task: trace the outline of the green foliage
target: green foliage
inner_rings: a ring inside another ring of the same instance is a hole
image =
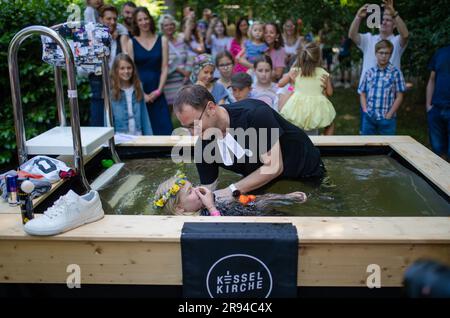
[[[324,22],[328,21],[332,30],[330,37],[337,46],[341,36],[347,34],[350,25],[358,9],[368,1],[364,0],[303,0],[299,1],[285,0],[243,0],[239,1],[231,0],[216,0],[212,1],[196,0],[183,1],[175,0],[177,12],[181,12],[183,6],[189,4],[196,10],[197,17],[201,17],[202,11],[207,6],[231,23],[241,16],[250,16],[256,19],[266,21],[277,21],[281,23],[289,17],[296,19],[301,18],[304,26],[304,31],[312,31],[315,35],[322,27]],[[450,8],[447,0],[422,1],[416,0],[394,0],[395,8],[406,23],[410,33],[410,38],[408,46],[402,58],[403,70],[406,76],[425,78],[428,74],[427,65],[432,56],[437,49],[450,43]],[[357,60],[363,55],[356,49],[357,53],[353,55]],[[367,32],[372,31],[363,26],[359,32]],[[230,9],[230,5],[240,4],[238,8]],[[382,1],[372,1],[381,5]]]
[[[81,5],[85,1],[51,0],[22,0],[10,1],[1,0],[0,23],[0,64],[0,96],[2,96],[2,106],[0,110],[0,165],[16,163],[16,149],[12,102],[8,72],[7,52],[10,41],[17,32],[30,25],[38,25],[51,26],[66,21],[69,14],[66,10],[69,3],[77,3]],[[41,48],[39,36],[33,36],[25,41],[19,52],[19,71],[21,83],[22,102],[26,132],[28,139],[56,125],[57,121],[56,96],[54,85],[53,67],[41,61]],[[79,92],[79,104],[82,119],[86,120],[87,116],[89,92],[87,81],[80,79],[78,88]],[[66,84],[65,75],[63,84]]]

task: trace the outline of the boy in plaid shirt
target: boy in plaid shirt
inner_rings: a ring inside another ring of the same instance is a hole
[[[363,113],[361,135],[373,135],[377,134],[384,135],[396,135],[396,113],[400,106],[403,100],[403,94],[406,90],[405,82],[402,73],[389,62],[393,50],[393,46],[391,42],[387,40],[380,40],[375,47],[375,52],[377,60],[377,66],[369,69],[365,74],[358,89]]]

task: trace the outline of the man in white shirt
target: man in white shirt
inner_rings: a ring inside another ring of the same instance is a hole
[[[383,0],[384,6],[384,12],[382,18],[382,22],[379,30],[379,34],[374,35],[370,33],[362,34],[358,32],[362,19],[367,18],[367,11],[369,4],[363,5],[358,11],[350,27],[348,35],[351,40],[363,51],[363,66],[360,78],[360,83],[366,71],[371,68],[376,66],[377,62],[375,54],[375,46],[380,40],[385,39],[389,40],[393,44],[394,48],[391,56],[390,61],[397,69],[401,70],[400,63],[401,57],[408,43],[409,33],[405,23],[400,17],[398,13],[393,6],[393,0]],[[394,35],[394,29],[397,28],[399,35]]]

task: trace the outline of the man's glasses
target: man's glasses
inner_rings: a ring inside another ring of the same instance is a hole
[[[218,67],[221,68],[225,68],[229,67],[233,65],[232,63],[227,63],[229,64],[219,64]]]
[[[199,118],[195,121],[188,125],[184,126],[181,127],[188,129],[192,129],[197,126],[198,128],[198,124],[199,124],[202,117],[209,103],[208,101],[204,107]]]

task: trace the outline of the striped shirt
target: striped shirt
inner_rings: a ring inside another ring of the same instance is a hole
[[[369,69],[365,74],[358,88],[358,94],[365,93],[367,102],[367,112],[369,116],[377,120],[384,119],[386,114],[393,106],[397,93],[406,91],[406,85],[402,73],[390,63],[382,70],[378,65]]]

